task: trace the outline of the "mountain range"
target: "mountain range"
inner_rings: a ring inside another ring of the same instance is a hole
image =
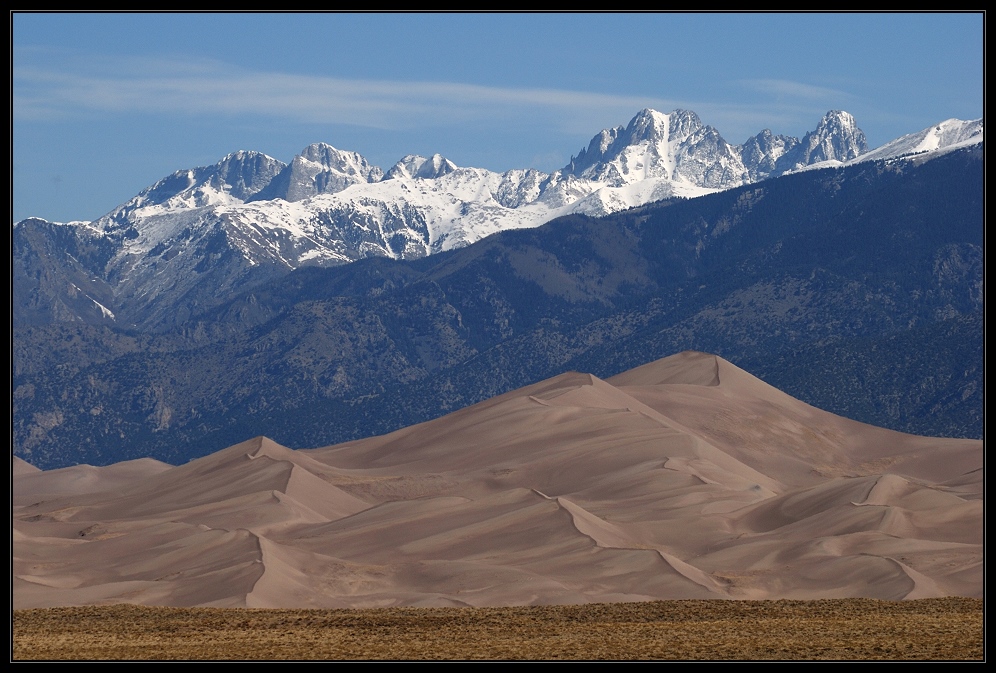
[[[13,226],[13,422],[15,453],[45,467],[151,456],[178,463],[262,433],[290,446],[315,446],[391,431],[574,368],[604,377],[687,348],[713,351],[815,405],[868,422],[921,434],[979,437],[982,431],[982,123],[951,120],[867,152],[862,134],[848,113],[831,112],[802,140],[762,132],[742,145],[731,145],[692,113],[643,110],[627,126],[603,131],[559,172],[459,169],[442,157],[406,157],[385,173],[356,154],[313,144],[287,165],[261,154],[239,151],[214,166],[175,173],[94,222],[59,224],[30,218]]]
[[[161,330],[184,322],[188,313],[222,302],[238,290],[304,266],[333,266],[372,256],[409,260],[470,244],[498,231],[536,226],[567,213],[600,216],[668,197],[693,197],[754,182],[809,167],[846,164],[867,156],[882,159],[926,149],[937,151],[982,141],[982,123],[952,120],[869,152],[864,136],[849,113],[831,110],[803,140],[763,131],[741,145],[732,145],[691,111],[676,110],[666,115],[646,108],[626,125],[602,131],[562,169],[549,175],[529,168],[498,173],[476,168],[459,168],[443,157],[406,156],[385,173],[358,154],[320,143],[308,146],[289,165],[257,152],[236,151],[213,166],[177,171],[92,223],[55,224],[31,218],[14,226],[15,323],[74,319]]]

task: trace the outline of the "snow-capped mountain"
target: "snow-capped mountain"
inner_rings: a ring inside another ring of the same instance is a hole
[[[859,157],[862,160],[877,160],[948,151],[983,142],[983,120],[964,121],[956,119],[948,119],[924,130],[903,136]]]
[[[156,214],[216,206],[241,204],[272,183],[286,166],[283,162],[258,152],[238,151],[227,156],[213,166],[178,171],[155,183],[102,218],[102,222],[113,221],[118,223],[135,222]]]
[[[853,116],[846,112],[833,110],[827,113],[814,131],[807,133],[799,144],[786,153],[779,162],[782,167],[780,172],[801,168],[818,162],[831,161],[847,162],[868,151],[868,147],[864,134],[857,126]]]
[[[604,129],[593,140],[562,172],[615,187],[649,179],[663,179],[709,189],[719,189],[740,184],[748,178],[736,147],[727,143],[713,127],[703,125],[695,112],[678,110],[666,115],[647,108],[636,115],[626,128]]]
[[[379,181],[384,175],[380,168],[372,165],[358,153],[343,151],[324,143],[315,143],[307,147],[264,188],[247,200],[256,201],[278,199],[295,202],[323,193],[335,193],[353,185]]]
[[[383,178],[387,180],[399,178],[416,178],[431,179],[438,178],[457,169],[456,165],[438,154],[427,159],[418,155],[408,155],[402,158]]]
[[[301,266],[342,264],[372,256],[412,259],[467,245],[498,231],[536,226],[567,213],[603,215],[672,196],[694,197],[802,169],[946,148],[982,140],[982,123],[951,120],[868,152],[865,137],[849,113],[831,110],[803,140],[763,131],[742,145],[732,145],[691,111],[677,110],[667,114],[645,108],[625,126],[603,130],[562,169],[549,174],[528,168],[499,172],[458,166],[438,154],[428,158],[409,154],[385,172],[358,154],[320,143],[307,146],[289,165],[257,152],[239,151],[208,167],[179,171],[161,180],[95,222],[59,227],[61,237],[70,229],[104,252],[86,265],[74,257],[73,274],[101,287],[99,307],[77,317],[87,320],[114,320],[121,324],[169,325],[250,285]],[[41,275],[37,239],[44,234],[26,232],[40,220],[27,220],[15,226],[15,265],[34,273],[35,280],[24,280],[30,296],[17,301],[38,308],[57,297],[61,306],[78,306],[80,300],[65,301],[66,282],[48,261]],[[45,320],[41,308],[34,319]]]

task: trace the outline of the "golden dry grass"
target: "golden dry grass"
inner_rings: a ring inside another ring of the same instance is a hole
[[[357,610],[225,609],[146,607],[127,605],[57,608],[14,611],[14,660],[41,659],[516,659],[854,659],[981,660],[983,656],[983,605],[980,599],[946,598],[896,602],[860,599],[805,601],[684,601],[497,608],[400,608]]]

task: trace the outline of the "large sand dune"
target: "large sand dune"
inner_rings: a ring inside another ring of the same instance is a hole
[[[716,356],[688,351],[604,380],[571,372],[392,434],[314,450],[292,451],[261,436],[176,468],[146,459],[107,467],[76,466],[42,473],[14,459],[14,608],[113,603],[184,606],[343,607],[552,604],[687,598],[911,598],[982,595],[982,441],[914,437],[849,421],[796,401]]]

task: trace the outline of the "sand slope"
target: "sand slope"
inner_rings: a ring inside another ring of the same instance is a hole
[[[982,594],[982,441],[916,437],[876,428],[828,414],[789,397],[716,356],[686,351],[606,380],[573,371],[390,435],[307,451],[293,451],[260,436],[178,468],[143,460],[96,469],[86,465],[43,473],[14,461],[14,607],[19,608],[120,602],[179,606],[346,607],[551,604],[687,598],[805,598],[860,597],[899,599]]]

